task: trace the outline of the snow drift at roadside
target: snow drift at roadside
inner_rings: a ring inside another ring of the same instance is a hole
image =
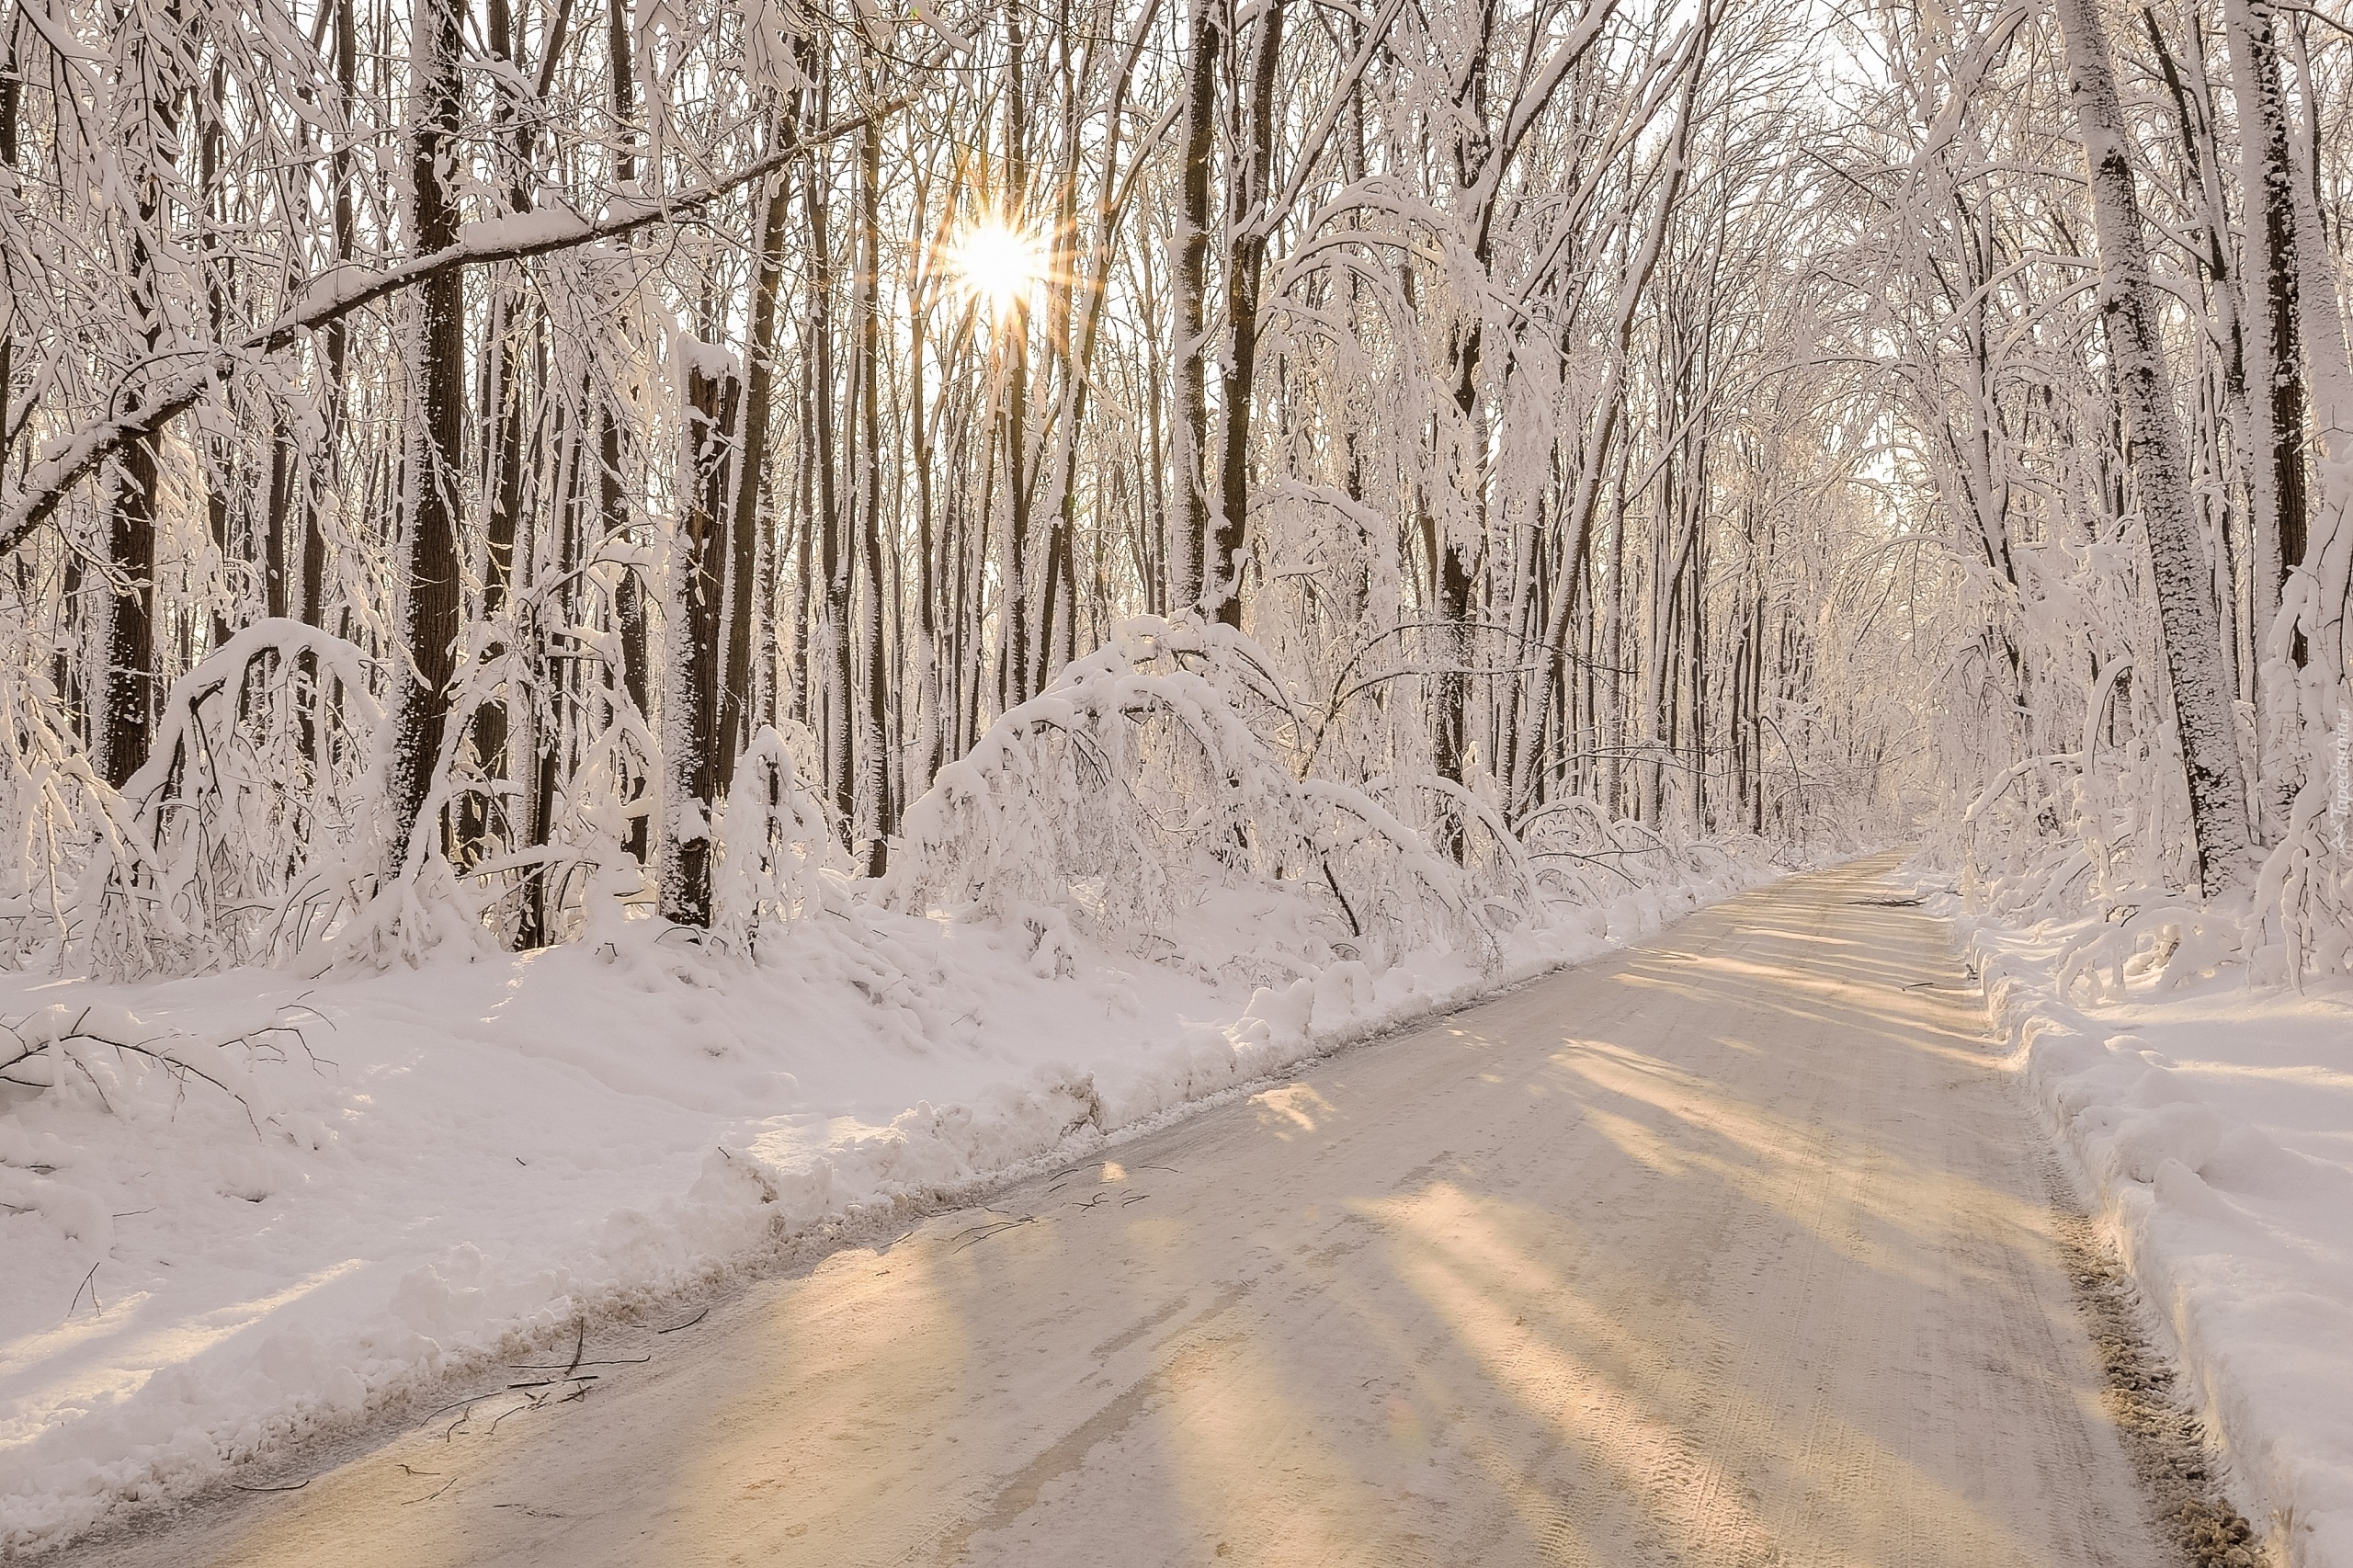
[[[2203,974],[2212,955],[2193,917],[2162,939],[2159,928],[2177,916],[2150,906],[2145,919],[2046,921],[2029,931],[1961,916],[1995,1026],[2008,1040],[2029,1095],[2081,1174],[2227,1466],[2235,1499],[2284,1562],[2304,1568],[2353,1565],[2353,1415],[2342,1395],[2353,1379],[2353,1086],[2344,1047],[2353,1037],[2353,990],[2338,980],[2295,992],[2250,987],[2237,967]]]
[[[345,1426],[584,1319],[635,1312],[774,1258],[779,1244],[847,1216],[932,1205],[1335,1048],[1650,932],[1682,912],[1778,873],[1763,846],[1671,846],[1588,812],[1557,812],[1517,835],[1474,791],[1437,783],[1319,778],[1275,692],[1253,687],[1248,647],[1195,625],[1140,622],[1000,722],[915,809],[889,880],[850,880],[776,736],[746,754],[767,787],[742,790],[721,817],[711,929],[689,933],[613,896],[591,897],[577,940],[521,956],[447,937],[416,965],[344,966],[320,980],[257,967],[130,983],[28,971],[0,977],[0,1015],[22,1043],[0,1097],[0,1233],[10,1278],[0,1309],[0,1551],[54,1545],[141,1504],[184,1498],[301,1437]],[[1438,853],[1412,822],[1453,838]]]

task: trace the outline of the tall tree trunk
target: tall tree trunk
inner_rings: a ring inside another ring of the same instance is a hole
[[[2306,530],[2305,475],[2302,454],[2305,411],[2300,321],[2294,174],[2289,153],[2279,65],[2274,38],[2276,8],[2271,0],[2225,0],[2224,7],[2237,104],[2242,183],[2246,210],[2248,342],[2255,421],[2250,462],[2250,489],[2256,498],[2254,541],[2256,625],[2258,638],[2268,635],[2289,570],[2302,563]]]
[[[22,101],[19,43],[22,22],[19,4],[9,4],[0,26],[0,189],[9,199],[17,199],[20,118]],[[0,299],[0,470],[5,470],[12,447],[13,384],[17,320],[13,297]]]
[[[817,528],[816,453],[809,336],[804,331],[801,360],[802,373],[797,396],[795,512],[795,566],[791,622],[792,716],[813,729],[821,722],[815,704],[816,678],[812,661],[813,547]]]
[[[327,544],[324,521],[329,490],[340,494],[344,479],[343,443],[350,403],[347,379],[350,336],[348,322],[339,317],[324,330],[323,347],[324,426],[321,440],[325,454],[304,497],[298,615],[313,629],[324,626]],[[352,260],[357,250],[357,214],[353,184],[355,169],[354,133],[339,134],[329,158],[334,256],[338,263]],[[341,113],[349,119],[357,87],[357,0],[334,0],[334,67]]]
[[[199,253],[210,341],[226,337],[227,291],[236,264],[233,256],[222,254],[219,236],[227,224],[221,178],[226,90],[225,66],[216,58],[210,70],[204,93],[197,103],[199,162],[197,207],[213,227]],[[205,438],[204,486],[208,528],[222,577],[212,587],[209,646],[217,648],[227,641],[233,628],[225,609],[244,597],[242,575],[233,565],[240,552],[232,540],[230,486],[242,477],[250,494],[250,470],[239,476],[244,456],[232,441],[214,437]],[[270,502],[274,508],[278,496],[277,468],[281,457],[274,442],[267,457]],[[252,508],[249,502],[244,510],[249,545],[252,529]]]
[[[834,271],[824,178],[813,169],[806,186],[811,233],[809,303],[811,421],[816,442],[818,623],[815,634],[825,679],[811,688],[812,718],[822,740],[824,778],[845,832],[857,821],[851,704],[853,694],[850,634],[851,553],[845,546],[836,464],[835,385],[832,333]]]
[[[2298,302],[2313,430],[2311,505],[2303,560],[2311,579],[2299,592],[2304,607],[2298,615],[2310,642],[2311,665],[2302,678],[2308,751],[2317,758],[2341,731],[2347,701],[2346,676],[2353,673],[2353,653],[2346,642],[2346,619],[2353,605],[2353,360],[2337,290],[2337,266],[2319,210],[2322,105],[2300,27],[2289,34],[2303,98],[2303,125],[2290,131],[2298,256],[2301,266]]]
[[[2065,44],[2071,91],[2089,174],[2101,273],[2101,306],[2113,381],[2126,418],[2131,472],[2148,540],[2158,597],[2157,609],[2190,799],[2197,878],[2204,896],[2215,897],[2243,871],[2248,837],[2241,760],[2222,673],[2222,652],[2208,562],[2188,502],[2188,483],[2129,156],[2128,133],[2095,0],[2053,0]]]
[[[860,548],[864,590],[860,626],[866,688],[861,727],[863,792],[871,813],[865,858],[866,874],[878,877],[886,869],[888,838],[897,829],[891,760],[892,732],[887,702],[891,681],[885,654],[888,608],[882,550],[883,527],[881,404],[880,183],[880,125],[870,118],[861,136],[858,181],[860,256],[856,293],[859,337],[858,375],[862,449],[858,484]]]
[[[623,567],[615,592],[614,617],[620,644],[621,683],[627,698],[642,720],[651,725],[654,719],[650,619],[646,607],[647,583],[644,570],[634,562]],[[636,180],[632,122],[635,117],[635,82],[631,0],[607,0],[607,49],[608,88],[617,132],[612,174],[617,185]],[[608,394],[598,406],[598,508],[600,524],[608,539],[620,539],[629,528],[630,518],[624,490],[623,450],[618,394]],[[653,864],[653,838],[648,819],[642,814],[631,819],[627,847],[642,867]]]
[[[117,582],[101,604],[97,710],[93,717],[97,772],[118,789],[145,762],[160,681],[156,645],[157,594],[156,528],[161,480],[155,436],[135,439],[124,450],[108,511],[108,554]],[[132,323],[150,358],[161,347],[165,325],[154,256],[169,215],[165,187],[177,143],[179,93],[173,81],[177,40],[167,38],[160,48],[138,50],[153,62],[153,95],[131,131],[136,165],[126,172],[136,188],[136,217],[129,241],[129,288]],[[181,20],[176,2],[165,7],[161,18],[168,29]]]
[[[1227,0],[1191,0],[1184,106],[1185,137],[1176,297],[1176,353],[1179,362],[1180,404],[1175,467],[1183,494],[1167,546],[1171,608],[1190,609],[1201,603],[1205,592],[1203,555],[1211,541],[1213,504],[1208,463],[1211,448],[1207,387],[1209,360],[1207,288],[1212,238],[1210,230],[1217,74],[1223,48],[1220,17]]]
[[[2270,473],[2258,454],[2274,449],[2248,400],[2248,345],[2238,298],[2242,282],[2234,254],[2234,230],[2213,127],[2214,111],[2198,0],[2181,0],[2186,21],[2183,79],[2153,7],[2143,7],[2142,17],[2179,119],[2184,154],[2198,191],[2204,247],[2200,262],[2210,286],[2206,293],[2220,361],[2211,395],[2219,404],[2219,419],[2200,398],[2204,439],[2214,452],[2213,467],[2234,480],[2219,496],[2200,502],[2223,546],[2225,560],[2218,580],[2232,691],[2243,700],[2253,700],[2263,632],[2277,607],[2265,605],[2264,572],[2241,573],[2265,530],[2254,518],[2265,506],[2255,492]]]
[[[939,588],[947,574],[946,553],[936,540],[933,483],[934,454],[930,448],[939,426],[927,423],[926,355],[933,350],[931,333],[932,313],[923,275],[915,272],[907,278],[907,306],[910,327],[907,409],[909,450],[915,479],[915,517],[917,558],[921,563],[916,581],[916,632],[913,677],[915,721],[906,780],[907,795],[916,798],[928,790],[940,765],[943,736]],[[915,233],[920,234],[928,221],[930,185],[919,172],[914,184]],[[941,227],[952,219],[952,207],[943,203]]]
[[[1246,545],[1249,489],[1249,444],[1259,335],[1259,298],[1270,231],[1275,220],[1271,185],[1275,94],[1288,0],[1268,0],[1261,11],[1254,51],[1245,151],[1235,154],[1238,165],[1227,287],[1229,333],[1222,395],[1224,416],[1220,502],[1205,577],[1204,604],[1222,623],[1237,629],[1242,625],[1242,580]]]
[[[755,658],[772,659],[771,650],[755,645],[766,618],[759,611],[765,563],[773,554],[763,536],[763,502],[772,411],[775,348],[790,199],[782,174],[771,178],[762,200],[763,215],[753,302],[750,355],[746,369],[742,434],[736,449],[728,534],[728,581],[727,652],[719,728],[718,786],[723,793],[732,784],[736,758],[756,722]],[[789,143],[799,136],[796,94],[790,110],[782,116],[776,135]]]
[[[503,690],[482,702],[474,713],[472,744],[482,779],[509,782],[530,776],[531,761],[517,768],[507,755],[513,710],[533,699],[526,683],[530,652],[515,648],[512,604],[517,575],[517,548],[524,490],[526,342],[537,332],[519,266],[495,269],[486,318],[481,409],[492,430],[483,444],[483,490],[488,503],[481,614],[498,640],[488,654],[507,664]],[[508,93],[501,93],[495,118],[496,141],[509,162],[506,195],[507,210],[519,217],[534,204],[529,165],[529,131],[517,126]],[[466,795],[459,812],[458,852],[469,863],[491,852],[500,825],[506,848],[520,847],[528,839],[512,822],[494,824],[490,793]],[[486,17],[490,56],[513,75],[521,75],[508,0],[488,0]],[[537,922],[527,918],[517,939],[532,946]]]
[[[409,383],[413,399],[403,465],[404,516],[396,548],[393,635],[415,674],[393,679],[389,718],[393,740],[386,789],[391,812],[390,869],[397,875],[417,863],[417,833],[437,831],[420,818],[442,750],[450,707],[462,603],[457,504],[465,407],[463,269],[435,273],[419,288]],[[415,105],[411,153],[413,245],[422,254],[455,244],[460,220],[455,190],[464,0],[420,0],[412,41]]]
[[[1030,523],[1036,488],[1029,459],[1030,388],[1029,301],[1027,291],[1017,291],[1006,302],[1006,321],[991,323],[1006,377],[1006,397],[1002,423],[1006,465],[1005,485],[1008,515],[1001,618],[1002,701],[1008,710],[1034,695],[1033,649],[1035,604],[1030,562]],[[1001,220],[1009,229],[1025,230],[1029,220],[1029,109],[1024,66],[1026,42],[1020,6],[1009,0],[1005,8],[1007,59],[1003,120],[1006,173]]]
[[[621,568],[615,591],[613,616],[621,648],[620,678],[623,694],[641,721],[651,724],[654,712],[650,677],[650,634],[642,571],[633,562]],[[629,514],[624,492],[620,420],[609,398],[597,402],[598,519],[605,539],[620,540],[629,528]],[[641,866],[649,865],[651,836],[647,817],[642,813],[631,819],[626,847]]]
[[[690,347],[683,391],[679,510],[670,546],[664,597],[667,653],[664,666],[662,730],[665,775],[657,886],[661,916],[680,926],[707,927],[711,914],[712,820],[717,800],[718,692],[729,446],[740,387],[732,371],[714,372],[703,360],[718,356]]]
[[[119,580],[98,603],[102,622],[97,710],[93,719],[93,738],[97,743],[97,771],[109,784],[119,790],[145,761],[155,687],[155,511],[159,470],[152,443],[134,443],[125,455],[108,514],[108,558]]]
[[[2250,438],[2246,460],[2251,509],[2250,616],[2260,724],[2255,826],[2267,843],[2284,832],[2292,809],[2296,774],[2290,756],[2299,735],[2293,681],[2271,667],[2273,641],[2290,572],[2304,563],[2308,506],[2304,451],[2306,404],[2301,314],[2294,167],[2289,153],[2273,0],[2225,0],[2224,9],[2236,103],[2248,264],[2242,270],[2247,295]],[[2281,653],[2299,665],[2308,653],[2292,619],[2276,630],[2287,638]]]

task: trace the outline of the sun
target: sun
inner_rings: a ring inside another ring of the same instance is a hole
[[[984,219],[967,228],[949,251],[949,263],[961,288],[971,297],[1001,307],[1023,301],[1036,283],[1045,275],[1046,262],[1044,247],[1036,236],[996,219]]]

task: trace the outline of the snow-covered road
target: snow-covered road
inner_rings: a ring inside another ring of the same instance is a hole
[[[1805,876],[1707,910],[1664,936],[1404,1036],[1311,1065],[1292,1083],[1107,1151],[1108,1156],[745,1292],[678,1333],[610,1330],[513,1381],[551,1381],[443,1417],[289,1494],[248,1494],[204,1509],[165,1534],[68,1552],[76,1564],[803,1564],[1515,1563],[2159,1564],[2170,1562],[2100,1404],[2098,1377],[2052,1234],[2045,1142],[1995,1062],[1943,930],[1864,868]]]

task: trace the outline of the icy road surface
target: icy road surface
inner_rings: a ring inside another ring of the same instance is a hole
[[[1084,1564],[1240,1563],[2079,1565],[2168,1563],[2112,1428],[2050,1230],[2043,1142],[1984,1042],[1942,928],[1854,868],[1797,879],[1708,910],[1662,937],[1403,1037],[1312,1065],[1296,1080],[924,1224],[888,1249],[853,1249],[734,1298],[687,1331],[592,1333],[585,1353],[599,1379],[584,1399],[524,1409],[525,1390],[443,1418],[290,1493],[239,1495],[152,1538],[68,1554],[74,1562],[268,1565]]]

